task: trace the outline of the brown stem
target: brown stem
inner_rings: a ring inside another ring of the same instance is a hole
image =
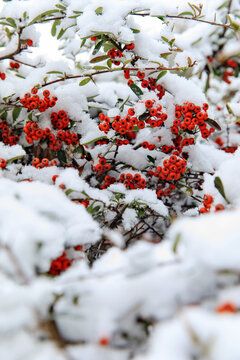
[[[76,75],[70,76],[66,76],[63,78],[47,82],[40,87],[43,87],[48,86],[52,84],[60,82],[66,80],[80,78],[85,77],[89,77],[91,78],[93,76],[106,73],[113,72],[112,70],[104,70],[100,71],[97,71],[91,74]],[[165,70],[170,71],[178,71],[184,69],[180,67],[168,67],[160,66],[158,67],[147,67],[143,69],[137,68],[126,68],[127,69],[131,71],[140,71],[138,70],[145,71],[153,71],[153,70],[157,71],[161,71]],[[120,68],[115,70],[116,71],[122,71],[125,69],[124,67]],[[196,66],[196,61],[195,61],[188,67],[193,67],[195,64]]]
[[[17,35],[18,35],[18,44],[17,49],[13,52],[7,55],[0,57],[0,61],[6,59],[10,59],[15,55],[20,53],[23,49],[21,49],[21,42],[20,38],[23,30],[24,28],[25,27],[21,27],[20,29],[19,27],[19,31]]]
[[[232,29],[231,25],[221,24],[223,23],[218,23],[206,20],[196,18],[192,17],[188,17],[176,15],[165,15],[161,17],[180,19],[187,20],[191,20],[206,23],[211,25],[220,26],[227,28]],[[130,13],[130,15],[145,16],[151,16],[150,13]],[[153,15],[153,17],[157,17],[157,15]]]

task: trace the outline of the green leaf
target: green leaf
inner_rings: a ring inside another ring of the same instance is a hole
[[[108,67],[106,66],[94,66],[93,69],[96,70],[108,70]]]
[[[96,45],[94,49],[93,50],[93,54],[92,52],[93,55],[97,54],[97,53],[100,49],[103,43],[103,40],[100,40]]]
[[[168,58],[166,57],[172,54],[171,52],[165,52],[167,53],[162,53],[159,55],[165,59]]]
[[[66,155],[64,150],[60,150],[59,152],[58,150],[57,156],[59,160],[61,163],[61,164],[65,165],[67,162]]]
[[[54,5],[58,8],[62,10],[66,10],[66,7],[60,4],[58,4]]]
[[[21,155],[14,157],[7,160],[6,161],[7,163],[20,159],[21,159],[26,155]]]
[[[229,113],[230,114],[234,115],[234,114],[230,106],[228,105],[230,104],[226,104],[226,107]]]
[[[8,39],[11,40],[11,33],[9,29],[8,28],[7,26],[5,29]]]
[[[220,132],[221,128],[220,126],[215,120],[208,118],[205,122],[209,124],[211,126],[217,130],[219,130]]]
[[[214,184],[217,189],[222,196],[226,201],[228,203],[230,203],[226,196],[223,184],[220,178],[221,177],[216,177],[214,180]]]
[[[173,246],[173,252],[176,253],[177,251],[177,249],[181,239],[181,235],[182,234],[178,233],[175,239]]]
[[[96,14],[98,15],[102,15],[103,9],[103,7],[98,7],[95,11]]]
[[[69,188],[69,190],[68,188],[65,192],[66,196],[67,196],[73,192],[74,192],[74,190]]]
[[[56,35],[57,27],[60,23],[61,23],[59,19],[56,19],[53,23],[51,30],[51,35],[54,36]]]
[[[86,40],[88,39],[84,38],[81,43],[80,48],[83,47],[86,42]]]
[[[142,90],[135,84],[131,84],[130,87],[133,92],[139,97],[143,94]]]
[[[146,112],[144,113],[139,116],[139,120],[142,121],[144,121],[149,118],[149,114],[150,113]]]
[[[89,82],[90,82],[91,79],[89,77],[84,79],[79,83],[79,86],[83,86],[87,84]]]
[[[107,64],[108,68],[112,69],[111,68],[112,66],[112,62],[111,59],[108,59]]]
[[[167,74],[167,71],[165,70],[163,71],[162,71],[158,74],[157,79],[158,80],[163,77],[163,76]]]
[[[188,11],[184,12],[181,13],[177,15],[179,16],[186,16],[184,15],[189,16],[194,16],[194,14],[192,12]]]
[[[234,22],[230,16],[231,15],[227,15],[228,21],[229,19],[230,24],[233,29],[234,30],[238,31],[240,27],[238,24],[239,23]]]
[[[20,78],[25,79],[25,77],[19,74],[16,74],[16,76]]]
[[[62,74],[60,75],[64,74],[60,71],[50,71],[46,73],[49,74]]]
[[[155,159],[149,155],[147,155],[148,161],[154,164],[155,164],[155,160],[157,159]]]
[[[164,42],[169,43],[169,41],[166,37],[162,36],[161,37],[161,38]]]
[[[15,107],[13,111],[12,112],[12,117],[14,122],[15,122],[19,115],[22,109],[22,107]]]
[[[33,24],[41,20],[45,17],[50,16],[56,13],[59,13],[59,10],[55,9],[56,10],[49,10],[42,13],[35,17],[28,25],[28,26]]]
[[[103,139],[107,139],[107,136],[103,136],[96,138],[85,143],[81,144],[82,145],[84,146],[95,142]]]
[[[68,28],[64,29],[62,28],[59,32],[57,37],[57,41],[58,40],[61,38]]]
[[[133,33],[139,33],[141,31],[139,29],[131,28],[129,29],[131,29]]]
[[[6,22],[0,21],[0,24],[8,26],[12,26],[10,24]]]
[[[28,118],[30,121],[33,121],[33,117],[32,119],[33,114],[31,113],[29,113]]]
[[[98,56],[90,60],[90,63],[95,63],[100,62],[104,60],[109,59],[109,56],[107,55],[100,55],[102,56]]]
[[[103,46],[104,52],[107,52],[113,48],[115,46],[110,42],[105,42]]]
[[[122,193],[119,193],[115,195],[116,200],[119,201],[120,199],[123,195]]]
[[[13,27],[16,28],[17,26],[13,18],[8,17],[7,19],[6,17],[6,21]]]

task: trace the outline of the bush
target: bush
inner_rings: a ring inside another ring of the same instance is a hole
[[[237,245],[239,208],[238,157],[240,113],[239,102],[239,9],[237,1],[209,1],[203,4],[176,1],[169,4],[162,1],[91,1],[60,0],[37,3],[33,1],[5,0],[1,10],[0,93],[0,214],[1,277],[3,288],[0,314],[2,318],[0,348],[1,358],[10,359],[121,359],[189,358],[228,359],[231,351],[235,360],[240,354],[233,331],[239,324],[236,313],[239,307],[237,282],[239,269]],[[59,50],[54,60],[48,53],[46,31],[59,42]],[[223,330],[229,326],[227,340],[223,338]],[[202,331],[208,326],[207,335]]]

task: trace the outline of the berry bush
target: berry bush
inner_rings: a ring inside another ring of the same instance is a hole
[[[3,292],[0,302],[0,358],[8,360],[78,360],[105,359],[113,360],[194,359],[219,360],[239,359],[240,353],[236,331],[240,325],[239,255],[240,177],[240,87],[239,69],[240,6],[238,0],[211,0],[200,3],[175,0],[167,4],[162,0],[135,1],[115,0],[114,4],[107,0],[43,0],[39,3],[33,0],[4,0],[0,6],[0,246],[0,274]]]

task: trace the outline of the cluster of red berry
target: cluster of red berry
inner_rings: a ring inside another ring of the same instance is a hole
[[[63,252],[63,254],[57,258],[52,261],[51,264],[49,272],[50,276],[51,275],[57,276],[58,275],[62,272],[66,270],[71,266],[72,262],[72,260],[68,258],[67,259],[66,252]]]
[[[213,197],[211,195],[207,194],[204,195],[203,204],[204,206],[198,211],[201,213],[209,213],[211,209],[213,202]],[[225,209],[223,205],[219,203],[220,204],[216,204],[215,207],[214,212],[218,212],[223,210]]]
[[[146,77],[145,73],[142,71],[138,71],[136,75],[135,71],[132,75],[132,76],[136,76],[141,82],[140,84],[142,88],[147,88],[150,92],[151,90],[156,91],[156,94],[159,100],[161,100],[165,93],[165,90],[161,84],[157,84],[155,79],[151,77]],[[126,68],[124,70],[124,78],[128,80],[128,86],[129,86],[135,83],[134,82],[130,75],[130,70]]]
[[[229,84],[231,84],[231,80],[230,82],[229,77],[233,76],[236,74],[232,71],[225,70],[223,74],[223,78],[222,76],[223,81],[224,81]],[[238,63],[235,61],[231,59],[228,59],[227,61],[226,59],[225,66],[229,68],[236,69],[238,68]]]
[[[111,59],[113,64],[118,65],[116,66],[120,65],[120,61],[116,60],[113,59],[120,58],[123,56],[122,51],[118,50],[117,50],[114,48],[113,48],[107,52],[107,54],[110,58]]]
[[[16,62],[10,61],[10,64],[9,64],[12,69],[19,69],[20,65],[18,62]]]
[[[103,189],[107,188],[107,187],[116,182],[116,178],[109,175],[106,175],[104,179],[104,184],[100,185],[100,188]]]
[[[32,165],[37,168],[49,167],[50,166],[57,166],[57,160],[54,159],[50,161],[48,160],[50,159],[44,158],[41,160],[37,157],[34,157],[32,161]]]
[[[111,119],[107,116],[102,113],[99,114],[99,118],[101,122],[99,125],[99,129],[104,132],[107,133],[111,128],[117,132],[121,135],[124,135],[128,133],[133,131],[135,125],[139,129],[145,128],[146,124],[152,127],[162,127],[164,122],[167,118],[167,114],[162,112],[162,106],[158,105],[157,107],[153,107],[153,102],[150,100],[146,100],[145,105],[147,110],[145,115],[148,115],[143,119],[140,117],[135,116],[135,108],[128,108],[128,114],[122,117],[118,115]],[[122,144],[129,144],[127,142]]]
[[[131,173],[127,173],[127,174],[122,173],[120,176],[120,180],[119,181],[124,184],[127,188],[132,189],[144,189],[146,186],[146,181],[144,178],[143,179],[139,173],[137,173],[133,175]]]
[[[0,134],[1,138],[4,143],[4,144],[12,146],[17,144],[19,140],[19,136],[14,134],[13,130],[10,130],[9,125],[7,120],[4,120],[0,122]]]
[[[38,109],[41,113],[42,112],[46,111],[49,107],[51,107],[55,106],[57,99],[54,95],[51,99],[49,98],[50,94],[50,90],[44,90],[43,93],[44,98],[42,100],[37,94],[38,90],[36,87],[31,90],[32,95],[32,97],[30,93],[25,93],[24,98],[20,99],[20,104],[21,102],[22,106],[30,110]]]
[[[218,137],[213,141],[220,147],[218,148],[226,152],[227,153],[234,153],[238,148],[238,146],[236,145],[228,146],[224,146],[224,142],[221,137]]]
[[[111,166],[109,163],[107,163],[106,159],[103,157],[99,157],[99,159],[98,164],[97,164],[93,166],[92,165],[92,169],[95,173],[96,172],[100,174],[104,174],[103,173],[110,170]]]
[[[197,106],[193,103],[186,103],[182,106],[176,105],[175,110],[175,115],[176,119],[174,121],[171,130],[173,134],[178,134],[182,130],[187,130],[194,133],[199,129],[203,138],[208,138],[215,130],[213,127],[207,128],[208,126],[206,122],[208,119],[208,115],[207,111],[209,107],[207,103],[203,103],[203,111],[200,106]]]
[[[5,80],[6,76],[7,75],[3,72],[0,72],[0,78],[1,80]]]

